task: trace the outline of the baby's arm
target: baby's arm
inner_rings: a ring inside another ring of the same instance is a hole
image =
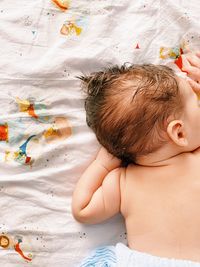
[[[107,152],[105,148],[101,148],[96,158],[89,166],[85,171],[79,180],[76,186],[73,194],[72,203],[72,212],[75,218],[79,221],[83,223],[98,223],[111,217],[120,211],[120,176],[122,168],[120,168],[121,161],[113,156]]]

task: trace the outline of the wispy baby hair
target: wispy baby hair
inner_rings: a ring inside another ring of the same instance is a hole
[[[182,100],[177,81],[173,70],[166,66],[149,64],[137,65],[125,64],[121,66],[116,65],[88,75],[78,77],[82,82],[82,86],[86,94],[85,104],[87,125],[94,131],[98,140],[110,153],[128,163],[133,162],[137,162],[137,158],[148,154],[158,150],[161,146],[167,142],[167,136],[165,132],[167,125],[167,119],[171,116],[175,117],[178,114],[182,112]]]

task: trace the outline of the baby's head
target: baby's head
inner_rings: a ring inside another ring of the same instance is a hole
[[[83,82],[83,88],[86,89],[87,96],[85,102],[86,116],[88,125],[95,133],[98,140],[110,153],[127,163],[132,162],[136,162],[141,157],[157,151],[162,147],[170,143],[179,147],[188,147],[188,140],[185,135],[191,134],[189,129],[188,120],[192,120],[185,111],[187,94],[192,93],[196,97],[188,83],[175,75],[174,71],[166,66],[145,64],[146,65],[136,65],[126,66],[126,64],[120,67],[116,66],[105,69],[102,71],[93,73],[88,76],[83,76],[79,77]],[[186,121],[187,127],[183,126]],[[198,108],[199,115],[200,117],[200,112]],[[196,144],[191,145],[196,146]]]

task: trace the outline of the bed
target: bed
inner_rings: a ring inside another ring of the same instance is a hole
[[[18,266],[47,267],[75,267],[95,246],[110,245],[120,242],[126,244],[126,231],[120,214],[101,224],[89,226],[80,224],[73,219],[71,212],[71,198],[75,184],[83,171],[94,158],[99,148],[96,138],[85,122],[84,95],[80,88],[80,82],[76,76],[99,70],[103,67],[126,62],[141,63],[170,64],[180,59],[181,52],[188,49],[198,49],[200,39],[199,4],[197,0],[186,1],[176,0],[161,1],[157,0],[141,0],[137,1],[119,0],[68,1],[62,0],[22,0],[18,1],[8,0],[0,0],[0,45],[1,49],[0,58],[0,216],[0,266],[11,267]]]

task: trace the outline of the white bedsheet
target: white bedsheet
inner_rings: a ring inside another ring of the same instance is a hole
[[[199,19],[200,9],[198,0],[185,1],[177,0],[160,1],[156,0],[141,1],[117,0],[70,1],[68,9],[64,11],[60,10],[51,0],[0,0],[0,141],[0,266],[11,267],[17,266],[50,267],[72,267],[77,265],[90,250],[99,245],[110,245],[120,242],[126,243],[126,235],[122,217],[118,215],[104,223],[92,226],[85,226],[75,222],[71,214],[71,197],[75,184],[82,172],[94,157],[99,147],[94,135],[86,126],[83,99],[83,95],[80,90],[80,83],[74,76],[98,70],[105,66],[127,62],[140,63],[148,62],[165,64],[174,60],[170,58],[162,59],[160,55],[160,47],[168,48],[179,47],[180,43],[196,48],[200,42]]]

